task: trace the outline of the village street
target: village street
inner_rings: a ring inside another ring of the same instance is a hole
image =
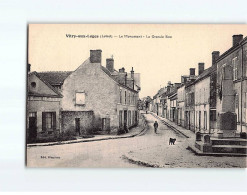
[[[218,157],[198,156],[186,149],[189,143],[193,141],[193,138],[186,138],[170,129],[164,125],[160,121],[150,114],[145,114],[148,124],[146,133],[143,135],[130,138],[119,139],[100,141],[48,146],[28,147],[27,149],[28,167],[96,167],[103,168],[118,167],[116,168],[127,167],[133,168],[142,167],[146,167],[141,163],[134,163],[130,159],[137,159],[141,162],[145,162],[146,166],[153,165],[157,165],[157,167],[181,167],[179,168],[194,167],[246,167],[246,162],[245,157]],[[156,119],[159,123],[158,134],[155,134],[153,128],[153,124]],[[175,145],[169,145],[169,138],[176,138]]]

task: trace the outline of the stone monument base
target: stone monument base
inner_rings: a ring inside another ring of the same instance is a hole
[[[236,134],[236,130],[219,130],[212,136],[220,139],[223,138],[233,138],[237,137]]]

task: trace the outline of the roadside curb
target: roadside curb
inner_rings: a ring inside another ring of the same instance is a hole
[[[225,156],[226,157],[246,157],[247,155],[247,154],[243,154],[229,153],[204,153],[199,150],[196,148],[190,145],[185,149],[192,151],[195,155],[200,156],[208,156],[221,157]]]
[[[163,120],[154,114],[153,113],[149,113],[152,115],[156,118],[160,120],[161,122],[162,120],[162,124],[163,123],[170,128],[178,133],[179,133],[185,137],[188,138],[190,138],[190,136],[188,136],[179,130],[175,127]]]
[[[126,154],[121,157],[125,159],[126,159],[131,163],[147,167],[154,168],[164,168],[166,167],[158,164],[157,164],[144,161],[138,159],[133,157],[131,157]]]
[[[65,142],[52,142],[45,144],[27,144],[27,148],[36,147],[48,146],[59,145],[70,144],[86,142],[101,141],[108,140],[119,139],[126,138],[130,138],[145,134],[145,133],[148,129],[147,127],[146,118],[143,116],[142,116],[144,120],[144,126],[141,131],[135,134],[126,136],[113,137],[101,138],[97,139],[96,137],[96,139],[86,140],[87,139],[83,140],[76,140]]]

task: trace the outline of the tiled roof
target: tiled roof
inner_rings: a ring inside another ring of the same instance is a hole
[[[32,92],[30,92],[29,90],[28,95],[39,96],[46,97],[50,96],[48,97],[63,97],[61,93],[54,88],[51,84],[40,76],[40,74],[35,71],[30,73],[29,73],[28,77],[29,76],[32,74],[36,75],[39,79],[45,83],[50,89],[54,91],[57,95],[48,95],[40,94]]]
[[[73,72],[71,71],[49,71],[47,72],[40,72],[38,73],[42,79],[46,81],[51,85],[59,85],[63,84],[64,80]]]
[[[123,85],[118,78],[118,75],[112,75],[108,69],[103,66],[101,66],[101,69],[111,78],[121,86],[135,92],[137,92],[137,91],[133,89],[128,87],[128,86]]]

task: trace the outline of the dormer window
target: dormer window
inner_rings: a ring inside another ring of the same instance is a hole
[[[36,82],[31,82],[31,85],[34,89],[36,86]]]

